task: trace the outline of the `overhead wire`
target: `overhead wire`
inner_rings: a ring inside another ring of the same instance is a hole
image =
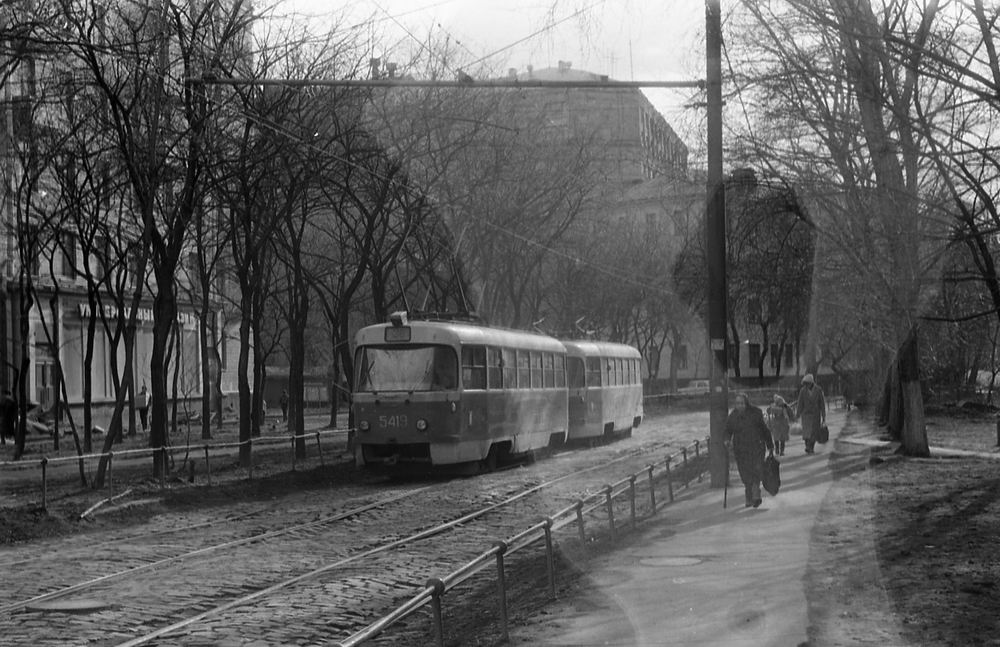
[[[595,7],[600,4],[604,4],[607,0],[597,0],[588,5],[577,10],[558,20],[547,24],[541,28],[529,34],[479,58],[468,64],[471,66],[476,65],[488,59],[553,29],[557,26]]]
[[[234,107],[227,102],[219,101],[205,92],[204,99],[216,106],[245,118],[259,127],[266,128],[295,142],[327,158],[357,169],[406,191],[412,191],[413,187],[402,183],[396,178],[385,175],[378,171],[359,164],[355,161],[319,147],[312,141],[308,141],[301,136],[274,122],[243,111],[236,111]],[[671,294],[671,291],[653,283],[645,283],[634,276],[621,273],[582,257],[564,252],[493,222],[478,214],[466,214],[477,220],[487,227],[504,235],[540,249],[547,253],[586,267],[609,277],[631,285],[665,294]],[[604,0],[598,0],[524,37],[473,62],[475,64],[538,35],[604,2]],[[185,80],[171,73],[169,69],[158,73],[147,69],[141,72],[147,75],[157,75],[160,80],[183,85]],[[113,52],[105,52],[123,59],[124,55]],[[421,194],[433,199],[433,195],[421,190]],[[448,242],[440,242],[442,246]]]

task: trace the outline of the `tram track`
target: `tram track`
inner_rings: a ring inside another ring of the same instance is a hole
[[[231,639],[235,633],[271,644],[296,642],[283,633],[293,626],[302,635],[321,636],[346,635],[383,612],[424,583],[429,572],[438,575],[476,555],[494,540],[522,530],[525,520],[553,510],[552,500],[562,501],[592,490],[596,476],[585,485],[584,474],[597,475],[611,464],[641,461],[648,452],[662,452],[668,443],[653,443],[639,450],[613,456],[621,449],[606,445],[608,456],[586,470],[574,465],[587,453],[565,452],[539,464],[532,484],[517,487],[507,478],[517,470],[428,486],[372,503],[366,510],[349,510],[317,520],[176,554],[53,590],[0,607],[0,613],[19,615],[40,602],[86,593],[111,603],[101,624],[117,628],[86,639],[89,644],[204,644],[215,639]],[[388,508],[413,501],[420,494],[419,509],[400,512],[412,519],[405,524]],[[212,583],[190,582],[189,572],[211,573]],[[54,635],[52,642],[39,635],[34,645],[63,644]],[[534,496],[534,501],[511,513],[512,507]],[[254,564],[253,574],[239,567]],[[425,540],[447,536],[443,542]],[[544,490],[549,500],[536,496]],[[377,508],[381,514],[364,514]],[[160,586],[170,593],[156,592]]]
[[[211,553],[296,533],[309,529],[313,529],[360,514],[410,496],[415,496],[427,488],[417,488],[367,504],[323,517],[317,520],[285,528],[254,534],[250,536],[215,544],[146,562],[136,566],[130,566],[114,572],[108,573],[19,601],[0,606],[0,613],[8,613],[31,605],[69,595],[118,578],[133,576],[147,570],[161,568],[168,565]],[[147,539],[155,534],[149,534],[142,537]],[[194,527],[204,526],[209,524],[199,524]],[[228,519],[228,523],[236,519]],[[241,515],[243,518],[250,515]]]
[[[81,559],[93,557],[95,551],[133,542],[145,542],[152,538],[180,534],[200,529],[215,527],[225,524],[261,516],[276,510],[278,505],[265,509],[258,509],[248,512],[205,521],[140,533],[130,533],[89,544],[82,549],[79,545],[79,538],[75,536],[61,539],[56,545],[50,546],[50,550],[64,561],[77,561]],[[26,557],[0,562],[0,572],[5,572],[14,567],[37,562],[37,555],[30,555]],[[29,552],[27,549],[19,552]]]
[[[285,641],[284,627],[293,626],[319,640],[342,639],[389,611],[424,586],[429,575],[443,575],[477,556],[495,540],[516,534],[526,526],[525,519],[539,517],[536,509],[482,523],[493,512],[552,486],[636,457],[632,454],[588,469],[577,470],[529,488],[491,506],[414,535],[319,568],[288,581],[287,585],[249,594],[241,601],[233,601],[119,645],[125,647],[158,643],[157,638],[170,638],[165,644],[195,644],[199,636],[231,637],[235,627],[241,640],[262,636],[268,644]],[[269,605],[269,611],[281,614],[247,632],[247,613],[234,614],[238,607],[275,594],[281,594],[281,605]],[[419,542],[459,529],[465,534],[459,548],[450,534],[447,560],[442,560],[440,547]],[[200,633],[183,633],[197,623],[205,626]],[[579,495],[579,483],[565,492]],[[316,608],[329,609],[332,615],[317,613]],[[405,547],[405,552],[393,554],[389,551]],[[328,635],[331,628],[336,628],[336,636]],[[268,634],[267,626],[278,631]]]

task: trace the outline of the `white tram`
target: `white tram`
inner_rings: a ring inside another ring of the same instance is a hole
[[[609,439],[616,435],[627,435],[640,424],[643,417],[643,397],[641,371],[641,355],[636,348],[622,344],[591,341],[563,341],[567,354],[567,379],[569,402],[569,441],[576,441],[602,438]]]
[[[566,441],[568,408],[565,364],[566,348],[555,338],[537,334],[448,321],[407,321],[403,313],[394,314],[390,323],[364,327],[357,335],[355,389],[351,400],[357,432],[354,454],[358,465],[393,468],[399,471],[419,471],[446,466],[471,465],[493,470],[498,462]]]

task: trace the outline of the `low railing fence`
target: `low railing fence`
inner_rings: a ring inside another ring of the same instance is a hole
[[[46,509],[48,501],[49,469],[53,464],[86,462],[95,463],[106,457],[108,461],[104,487],[114,495],[114,468],[116,459],[152,457],[157,453],[162,453],[164,466],[171,464],[177,455],[204,456],[206,477],[210,486],[212,482],[211,462],[213,455],[217,458],[234,454],[229,450],[265,445],[277,445],[289,443],[291,448],[292,470],[296,469],[298,460],[296,446],[299,440],[309,441],[315,439],[320,464],[324,463],[322,437],[337,435],[341,437],[351,432],[347,429],[329,429],[296,434],[263,435],[243,441],[160,446],[155,448],[141,448],[54,457],[42,456],[36,459],[24,459],[16,461],[0,461],[0,470],[11,471],[40,470],[41,508]],[[252,481],[254,466],[252,450],[247,468],[247,477]],[[160,488],[166,488],[167,469],[160,472]]]
[[[627,509],[630,528],[635,529],[642,514],[655,515],[659,508],[675,500],[675,487],[688,488],[692,482],[701,481],[708,465],[708,440],[696,441],[659,461],[604,487],[600,491],[581,498],[512,537],[494,542],[490,548],[444,577],[428,579],[424,587],[394,610],[339,643],[339,647],[354,647],[372,639],[430,604],[435,644],[441,647],[445,644],[443,602],[445,595],[474,576],[495,565],[495,577],[497,588],[497,611],[503,640],[509,640],[508,625],[508,591],[506,562],[510,555],[529,548],[535,548],[544,542],[548,595],[552,599],[556,598],[555,547],[552,534],[575,525],[581,549],[587,547],[587,517],[606,523],[608,540],[615,543],[623,526],[616,518],[616,513]],[[666,486],[666,504],[657,505],[657,486]]]

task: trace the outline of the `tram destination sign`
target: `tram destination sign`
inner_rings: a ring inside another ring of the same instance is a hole
[[[386,343],[392,343],[409,342],[411,339],[411,328],[408,326],[393,326],[385,328],[385,339]]]

